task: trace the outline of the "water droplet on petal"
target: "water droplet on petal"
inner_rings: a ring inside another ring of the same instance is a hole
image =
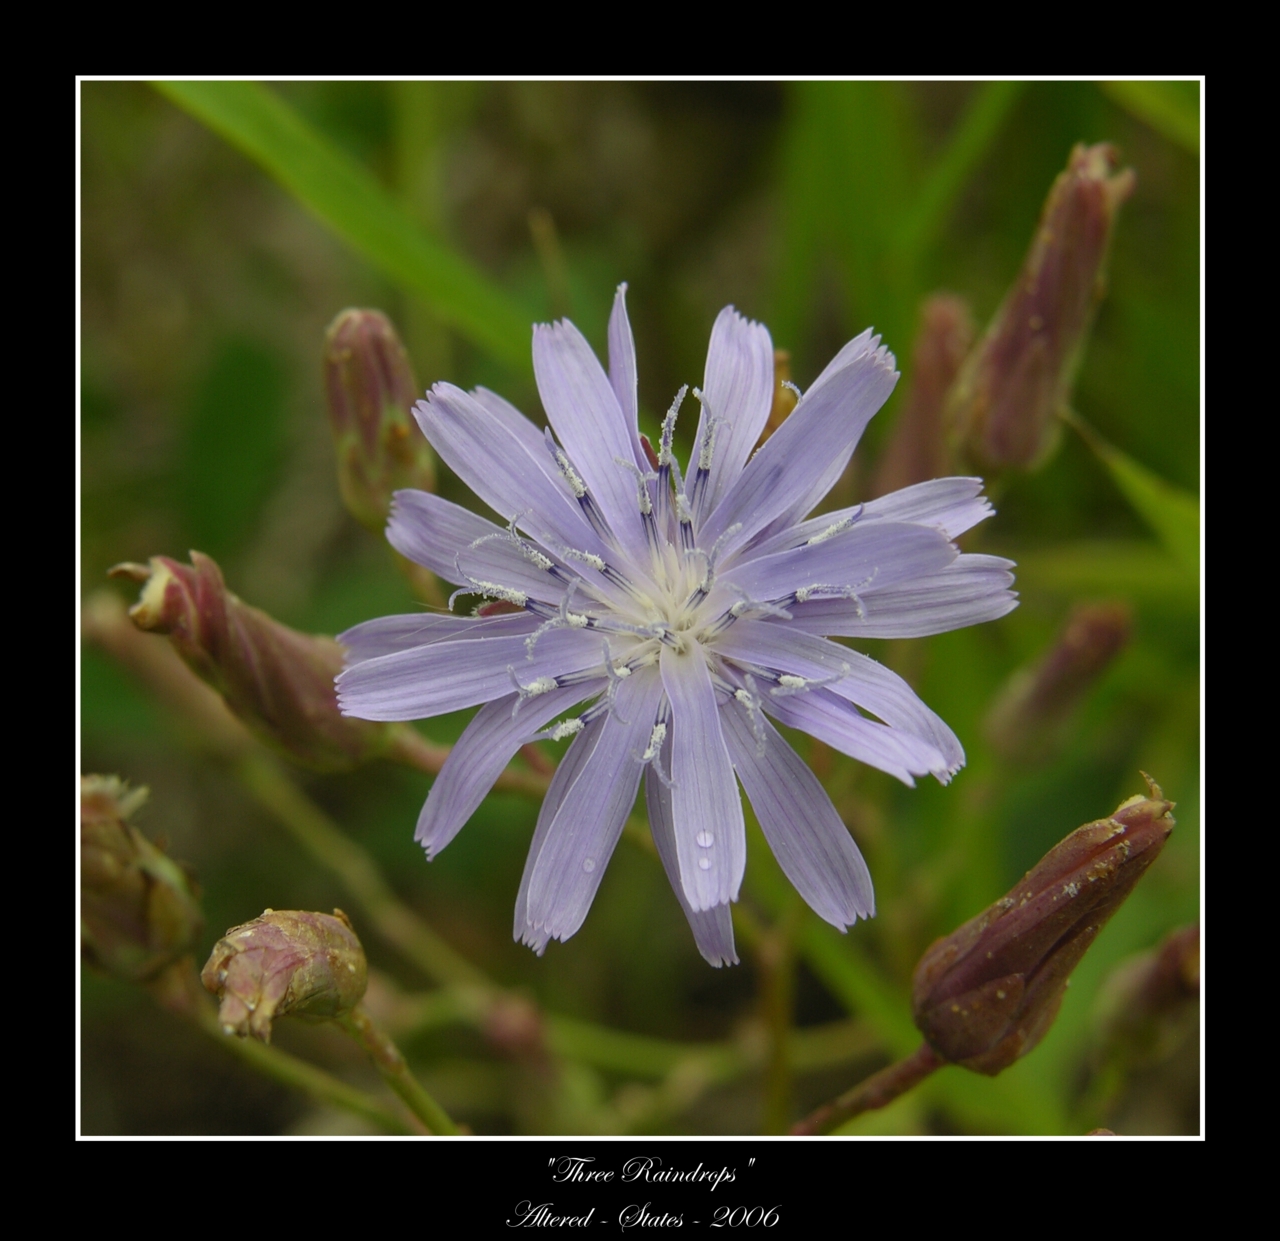
[[[710,832],[703,830],[698,833],[695,838],[697,844],[704,848],[708,848],[712,846],[714,842],[714,836]]]
[[[584,871],[590,873],[595,869],[595,860],[591,858],[585,858],[582,864]]]
[[[698,865],[703,871],[711,869],[711,860],[705,857],[703,857],[698,859]]]

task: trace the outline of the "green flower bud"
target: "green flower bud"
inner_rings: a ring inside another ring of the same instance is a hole
[[[1136,179],[1131,169],[1112,175],[1118,155],[1112,146],[1074,147],[1066,170],[1057,178],[1047,198],[1033,242],[1020,271],[981,342],[964,365],[948,399],[948,417],[958,449],[976,467],[983,470],[1036,465],[1053,445],[1056,412],[1067,403],[1095,310],[1105,290],[1105,261],[1117,210],[1132,192]]]
[[[1054,1022],[1072,970],[1162,848],[1174,825],[1172,804],[1150,780],[1150,796],[1130,798],[1111,817],[1080,827],[1051,850],[1010,893],[950,935],[936,941],[921,958],[914,976],[913,1007],[916,1024],[935,1051],[947,1061],[993,1076],[1036,1046]]]
[[[335,908],[333,916],[305,911],[267,911],[257,919],[228,931],[215,947],[200,976],[205,987],[220,1000],[219,1020],[225,1032],[270,1042],[273,1019],[288,1014],[319,1020],[342,1016],[358,1004],[367,987],[367,965],[364,952],[345,914]]]
[[[421,396],[406,352],[387,316],[375,310],[349,309],[340,313],[327,330],[324,353],[324,384],[337,457],[340,492],[349,511],[365,526],[381,535],[395,490],[405,488],[435,491],[435,461],[427,441],[411,418],[412,403]]]
[[[126,821],[147,797],[146,789],[130,790],[117,776],[81,776],[81,955],[88,962],[117,977],[134,982],[147,982],[190,950],[203,924],[194,886],[182,868]]]

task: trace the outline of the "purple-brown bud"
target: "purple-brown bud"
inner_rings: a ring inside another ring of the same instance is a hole
[[[187,665],[223,696],[232,710],[261,740],[298,762],[319,771],[347,770],[368,759],[386,753],[394,735],[392,726],[358,720],[339,713],[333,679],[343,669],[344,653],[334,639],[297,632],[243,602],[227,589],[219,567],[212,559],[193,550],[189,567],[164,556],[152,557],[149,566],[118,565],[112,574],[144,582],[140,599],[128,613],[139,629],[165,634]]]
[[[1192,1023],[1200,994],[1200,928],[1195,924],[1170,933],[1157,947],[1123,963],[1107,978],[1100,995],[1102,1046],[1104,1056],[1131,1065],[1160,1059],[1178,1045]]]
[[[1150,780],[1150,797],[1137,796],[1123,803],[1111,817],[1080,827],[1049,852],[1008,895],[948,936],[936,941],[921,958],[914,976],[913,1007],[916,1024],[935,1051],[947,1061],[994,1076],[1036,1046],[1054,1022],[1072,970],[1162,848],[1174,825],[1172,804]]]
[[[324,384],[338,463],[339,487],[348,510],[367,528],[382,534],[394,491],[403,487],[434,491],[435,469],[430,446],[410,417],[413,403],[420,396],[406,352],[392,324],[382,312],[351,308],[340,313],[327,330],[324,353]]]
[[[257,919],[228,931],[215,947],[200,976],[205,987],[220,1000],[219,1020],[225,1032],[270,1041],[273,1019],[288,1014],[318,1020],[342,1016],[358,1005],[367,987],[367,965],[364,952],[344,912],[335,909],[333,916],[305,911],[267,911]]]
[[[998,754],[1013,762],[1032,762],[1050,756],[1064,725],[1130,638],[1132,611],[1124,602],[1105,602],[1076,606],[1051,649],[1034,666],[1015,672],[997,697],[986,722],[987,737]]]
[[[954,473],[943,417],[947,395],[972,344],[975,331],[966,301],[949,294],[935,294],[925,300],[920,309],[920,325],[913,349],[909,387],[877,469],[871,495],[880,496],[914,484]]]
[[[203,924],[194,887],[184,870],[126,820],[146,798],[146,789],[130,790],[115,776],[81,776],[81,942],[83,959],[127,981],[146,982],[190,950]]]
[[[1073,150],[1066,170],[1057,178],[1046,201],[1035,237],[1019,274],[979,345],[963,367],[948,401],[948,416],[957,447],[974,466],[983,469],[1034,466],[1052,446],[1055,414],[1066,404],[1095,310],[1105,290],[1105,261],[1116,212],[1132,192],[1136,177],[1130,169],[1114,174],[1118,153],[1106,143],[1089,147],[1079,144]]]

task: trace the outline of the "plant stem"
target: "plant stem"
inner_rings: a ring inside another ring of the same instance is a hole
[[[338,877],[381,935],[397,947],[438,984],[488,984],[486,977],[456,952],[395,895],[368,854],[343,834],[336,824],[307,797],[273,759],[257,752],[241,756],[235,764],[237,774],[246,788],[322,866]]]
[[[392,1041],[373,1021],[360,1005],[337,1020],[339,1025],[357,1041],[372,1059],[382,1077],[424,1125],[430,1134],[456,1136],[461,1132],[457,1125],[414,1077],[403,1055]]]
[[[790,1041],[794,995],[795,935],[800,913],[797,901],[793,898],[787,904],[780,918],[756,946],[756,956],[761,975],[761,1008],[768,1039],[762,1117],[764,1133],[785,1133],[790,1119],[791,1086]]]
[[[792,1135],[811,1135],[829,1133],[840,1124],[864,1112],[884,1107],[918,1084],[945,1063],[927,1043],[922,1043],[915,1052],[869,1077],[833,1102],[820,1107],[791,1129]]]
[[[412,1135],[416,1130],[376,1100],[328,1073],[270,1045],[224,1033],[220,1026],[217,1008],[200,984],[192,958],[186,957],[168,967],[162,974],[147,985],[147,989],[159,1005],[204,1032],[222,1048],[251,1067],[285,1086],[302,1092],[318,1102],[335,1106],[359,1116],[386,1132],[399,1135]]]

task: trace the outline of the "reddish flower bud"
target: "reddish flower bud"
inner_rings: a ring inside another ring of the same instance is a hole
[[[1019,274],[977,348],[961,370],[948,403],[948,414],[957,446],[976,467],[983,469],[1033,466],[1052,446],[1055,413],[1066,403],[1096,306],[1105,290],[1105,260],[1117,209],[1130,196],[1136,179],[1131,169],[1112,175],[1118,157],[1114,147],[1102,144],[1090,147],[1077,145],[1047,198],[1035,237]]]
[[[189,567],[166,557],[153,557],[148,566],[118,565],[112,574],[145,582],[140,599],[128,613],[139,629],[165,634],[188,666],[222,695],[236,715],[263,741],[300,763],[318,770],[345,770],[387,751],[396,733],[393,726],[357,720],[339,713],[333,678],[343,669],[343,649],[331,638],[305,634],[282,625],[263,612],[245,604],[226,588],[220,569],[212,559],[193,550]]]
[[[986,722],[987,739],[1001,756],[1012,761],[1032,762],[1050,756],[1063,726],[1129,639],[1132,621],[1131,609],[1123,602],[1108,602],[1076,606],[1052,648],[1033,666],[1015,673],[996,699]]]
[[[973,342],[974,330],[967,303],[960,297],[938,293],[926,299],[921,307],[919,329],[913,348],[909,387],[877,469],[871,495],[880,496],[905,487],[954,473],[942,416],[947,395]]]
[[[1157,947],[1123,963],[1108,977],[1098,1000],[1101,1011],[1101,1059],[1115,1061],[1130,1067],[1162,1058],[1173,1050],[1193,1027],[1200,991],[1200,928],[1195,924],[1170,933]]]
[[[394,491],[403,487],[434,491],[435,467],[430,447],[411,418],[411,407],[420,394],[405,350],[387,316],[375,310],[349,309],[340,313],[327,330],[324,354],[324,382],[337,458],[340,490],[348,510],[365,526],[378,533],[383,532]]]
[[[204,924],[193,885],[182,868],[126,821],[146,797],[146,789],[129,790],[118,777],[90,775],[81,777],[81,955],[91,964],[127,981],[142,982],[154,978],[163,968],[189,951]]]
[[[269,1042],[274,1018],[290,1014],[318,1020],[341,1016],[357,1006],[367,987],[367,965],[364,952],[345,914],[335,909],[333,916],[305,911],[266,911],[257,919],[228,931],[215,947],[201,975],[205,988],[220,999],[219,1019],[225,1032]]]
[[[1174,825],[1172,804],[1150,780],[1150,796],[1130,798],[1111,817],[1080,827],[1048,853],[1009,894],[950,935],[936,941],[921,958],[914,977],[913,1006],[916,1024],[934,1050],[946,1060],[993,1076],[1036,1046],[1054,1022],[1072,971],[1108,919],[1113,915],[1162,848]]]

